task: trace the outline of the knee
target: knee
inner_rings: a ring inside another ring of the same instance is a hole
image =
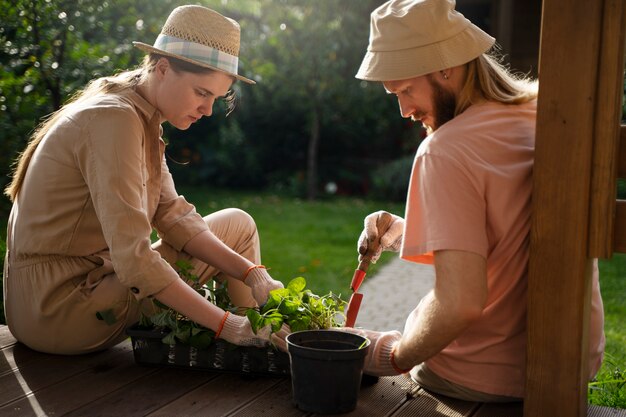
[[[239,231],[241,233],[247,233],[254,234],[257,230],[256,224],[252,216],[243,210],[236,208],[228,208],[222,210],[215,214],[227,221],[229,228]],[[213,214],[204,218],[207,224],[211,223],[213,218]]]
[[[230,208],[230,214],[234,220],[238,224],[239,224],[241,228],[252,231],[256,231],[257,227],[255,222],[252,216],[245,211],[237,208]]]

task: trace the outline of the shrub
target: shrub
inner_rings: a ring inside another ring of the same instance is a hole
[[[374,171],[371,175],[371,196],[375,199],[398,201],[405,201],[408,188],[409,180],[414,157],[411,155],[383,165]]]

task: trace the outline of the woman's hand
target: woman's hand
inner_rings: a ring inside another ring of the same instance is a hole
[[[216,337],[223,339],[233,344],[241,346],[246,346],[265,347],[272,341],[280,350],[286,351],[284,340],[290,329],[285,325],[276,333],[270,335],[270,325],[258,330],[256,334],[252,330],[251,325],[247,317],[240,316],[226,312],[223,319],[223,324],[216,334]]]
[[[273,279],[264,267],[257,266],[250,270],[244,280],[244,283],[252,288],[252,294],[257,303],[262,306],[267,302],[269,291],[280,288],[284,288],[284,285],[279,281]]]

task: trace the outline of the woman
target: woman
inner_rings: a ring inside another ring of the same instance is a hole
[[[231,84],[237,79],[251,84],[255,83],[237,74],[240,32],[237,22],[201,6],[181,6],[172,11],[153,47],[136,41],[135,46],[149,52],[140,68],[111,77],[95,80],[38,128],[18,162],[12,181],[5,191],[13,202],[8,228],[4,281],[6,318],[10,330],[19,341],[38,351],[63,354],[85,353],[112,346],[125,338],[125,329],[138,319],[141,310],[150,309],[152,297],[216,332],[217,336],[238,345],[266,345],[269,341],[268,332],[253,333],[246,318],[228,313],[207,301],[181,280],[172,265],[179,259],[190,260],[203,283],[215,276],[219,281],[227,280],[230,297],[236,306],[252,306],[265,302],[269,291],[283,285],[272,279],[260,262],[259,239],[254,221],[246,213],[235,209],[224,210],[202,218],[185,199],[177,194],[164,158],[161,123],[167,121],[182,131],[204,116],[210,116],[215,99],[223,98],[232,104]],[[117,321],[111,326],[96,318],[97,312],[112,309]],[[154,226],[162,239],[152,246],[149,237]]]

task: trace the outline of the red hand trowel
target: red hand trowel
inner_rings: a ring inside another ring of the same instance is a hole
[[[361,303],[363,298],[363,294],[357,292],[364,279],[368,268],[371,262],[371,258],[376,252],[380,244],[380,238],[389,228],[394,218],[387,212],[380,213],[376,223],[378,235],[377,239],[369,244],[367,249],[358,265],[354,273],[351,284],[351,288],[353,292],[346,308],[346,319],[344,327],[353,327],[355,323]]]

